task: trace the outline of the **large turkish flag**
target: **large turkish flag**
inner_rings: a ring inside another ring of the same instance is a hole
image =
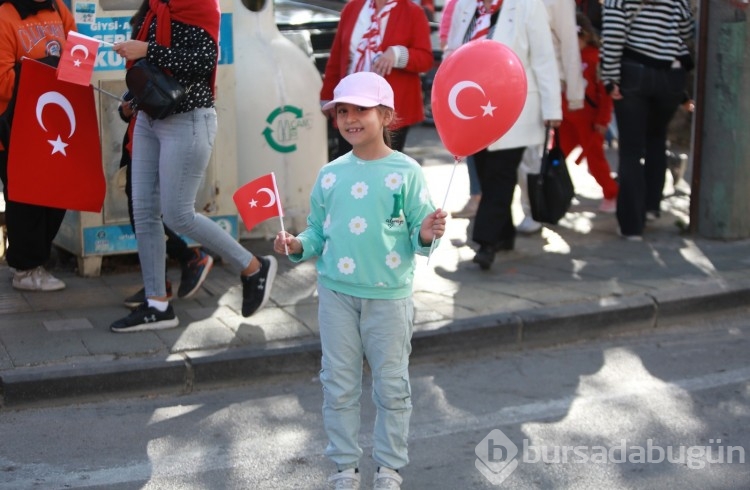
[[[103,172],[97,115],[92,87],[57,81],[55,68],[31,59],[23,59],[19,87],[11,133],[8,168],[9,190],[9,199],[14,201],[51,207],[83,211],[100,212],[104,201],[106,186]]]

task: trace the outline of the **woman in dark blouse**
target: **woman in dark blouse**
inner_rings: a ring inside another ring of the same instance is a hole
[[[127,60],[126,67],[130,67],[134,61],[143,58],[172,75],[186,90],[186,96],[174,113],[163,119],[153,119],[143,112],[138,112],[133,132],[132,163],[133,208],[139,255],[147,301],[129,315],[113,323],[110,328],[114,333],[169,328],[178,326],[178,320],[168,300],[164,275],[165,245],[163,223],[178,233],[186,235],[219,254],[240,271],[243,288],[242,315],[250,316],[267,302],[278,265],[273,256],[259,257],[252,254],[207,217],[195,212],[195,199],[209,162],[217,130],[217,117],[214,105],[214,90],[217,66],[220,13],[218,0],[145,0],[141,8],[143,19],[137,26],[138,32],[135,39],[116,44],[113,49]]]

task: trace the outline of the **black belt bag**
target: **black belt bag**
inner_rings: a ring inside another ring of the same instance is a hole
[[[137,61],[126,71],[126,84],[133,97],[133,103],[136,109],[143,111],[154,119],[163,119],[172,114],[180,103],[185,97],[187,93],[183,86],[157,66],[142,58]]]

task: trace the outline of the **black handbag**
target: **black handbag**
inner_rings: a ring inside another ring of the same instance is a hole
[[[551,224],[556,224],[565,215],[569,208],[574,194],[574,187],[568,170],[564,153],[560,150],[558,131],[553,128],[553,148],[548,148],[550,128],[546,128],[546,133],[540,173],[527,175],[527,181],[532,217],[536,221]]]
[[[163,119],[172,114],[186,95],[185,89],[171,76],[158,67],[149,62],[144,58],[140,58],[126,71],[126,84],[130,93],[133,97],[133,103],[135,108],[144,112],[154,119]]]

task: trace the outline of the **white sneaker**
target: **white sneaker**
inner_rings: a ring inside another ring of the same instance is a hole
[[[529,216],[525,216],[523,220],[516,226],[516,231],[526,234],[530,234],[538,232],[542,227],[542,225],[534,220]]]
[[[645,215],[647,221],[655,221],[659,219],[660,217],[660,213],[656,211],[647,211]]]
[[[358,490],[360,487],[360,482],[361,478],[359,472],[352,468],[334,474],[329,477],[328,480],[334,490]]]
[[[33,269],[25,270],[24,271],[18,270],[14,273],[12,283],[13,288],[21,290],[34,291],[53,291],[60,290],[65,288],[65,283],[51,275],[44,267],[40,266]]]
[[[611,214],[616,212],[616,208],[617,204],[616,199],[603,199],[599,207],[599,211],[604,213]]]
[[[374,476],[373,483],[373,490],[400,490],[403,479],[396,471],[384,467],[380,467]]]

